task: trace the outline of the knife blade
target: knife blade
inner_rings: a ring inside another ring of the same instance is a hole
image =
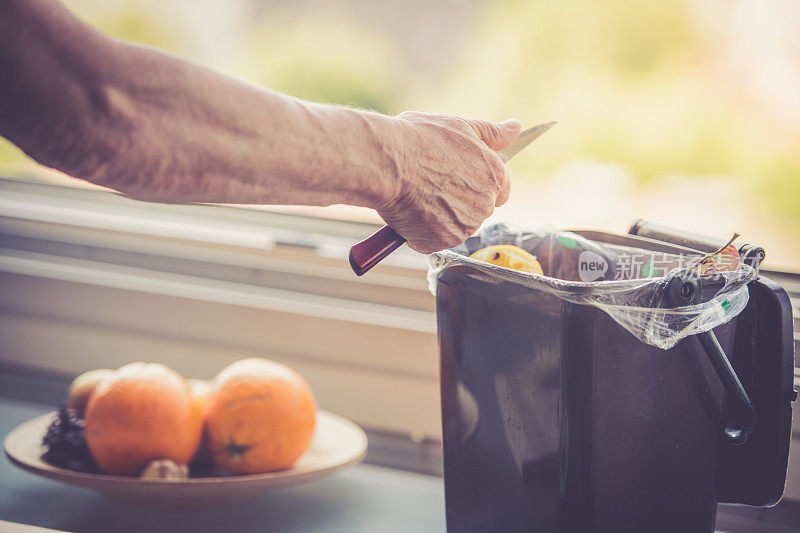
[[[539,137],[554,126],[557,122],[549,122],[535,126],[524,131],[506,148],[497,152],[506,163],[530,144]]]
[[[365,273],[407,241],[386,224],[382,228],[364,240],[350,247],[349,260],[352,269],[359,277]],[[544,133],[554,126],[557,122],[547,122],[535,126],[524,131],[506,148],[497,152],[501,159],[506,163]]]

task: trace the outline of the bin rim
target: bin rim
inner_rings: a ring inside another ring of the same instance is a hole
[[[707,331],[730,320],[743,310],[749,298],[748,283],[758,277],[757,269],[741,261],[734,270],[710,273],[700,276],[702,286],[711,288],[711,295],[708,300],[694,305],[671,307],[664,304],[664,291],[665,279],[672,271],[648,278],[587,281],[564,280],[540,274],[519,271],[473,259],[464,253],[451,249],[428,254],[428,273],[429,289],[435,296],[439,274],[454,267],[464,267],[484,274],[499,281],[514,283],[526,289],[548,293],[571,303],[594,306],[604,311],[623,327],[643,342],[666,349],[688,336]],[[537,238],[548,239],[565,233],[548,227],[536,234]],[[481,244],[487,246],[493,244],[482,239]]]

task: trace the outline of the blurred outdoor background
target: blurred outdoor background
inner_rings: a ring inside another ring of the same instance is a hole
[[[518,118],[525,127],[554,120],[559,124],[508,164],[513,178],[511,199],[491,217],[524,228],[551,226],[625,233],[632,219],[640,218],[725,239],[738,231],[741,241],[766,248],[765,274],[786,288],[792,302],[795,353],[800,353],[800,0],[65,0],[68,7],[91,24],[115,37],[155,47],[257,84],[309,100],[359,106],[392,115],[411,109],[495,120]],[[47,410],[61,402],[70,381],[81,372],[139,361],[160,361],[188,378],[210,379],[231,362],[248,357],[265,357],[293,367],[308,381],[321,408],[353,420],[369,433],[368,463],[413,472],[442,475],[440,388],[440,363],[435,300],[428,289],[425,258],[403,247],[362,278],[353,275],[347,259],[350,246],[373,232],[380,219],[371,210],[349,207],[193,206],[146,203],[86,189],[93,186],[39,166],[0,137],[0,427],[11,427],[7,407],[20,399]],[[785,502],[772,510],[719,508],[717,528],[728,532],[795,531],[800,513],[800,410],[795,406]],[[95,520],[93,499],[83,511],[70,496],[69,507],[19,505],[72,530],[79,520]],[[356,517],[350,504],[368,491],[343,489],[336,505]],[[20,502],[34,492],[0,474]],[[103,512],[113,525],[92,530],[118,530],[121,515],[113,507]],[[310,497],[302,509],[331,508],[327,500]],[[270,506],[247,515],[268,524]],[[521,339],[533,338],[526,322],[518,323]],[[479,394],[502,390],[489,380]],[[800,368],[795,368],[794,389],[800,389]]]
[[[299,0],[291,2],[263,0],[69,0],[67,5],[90,23],[117,37],[157,47],[262,85],[306,99],[365,107],[391,114],[413,109],[500,120],[515,116],[526,126],[555,119],[559,125],[509,165],[515,179],[511,201],[493,217],[525,226],[595,227],[624,233],[631,218],[640,217],[725,238],[740,231],[743,241],[765,246],[768,266],[800,271],[800,3],[794,0],[606,0],[602,2],[527,0]],[[14,147],[0,139],[0,173],[63,182],[66,178],[37,167]],[[363,210],[336,207],[308,210],[324,215],[374,220],[377,215]]]

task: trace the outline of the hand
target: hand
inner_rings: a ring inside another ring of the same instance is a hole
[[[386,223],[407,240],[410,247],[421,253],[428,253],[452,247],[462,243],[479,228],[483,221],[493,213],[495,207],[505,203],[510,193],[510,177],[501,158],[495,151],[507,147],[521,132],[521,124],[514,119],[499,123],[465,119],[453,116],[412,112],[406,112],[396,117],[400,122],[404,145],[398,158],[399,186],[391,199],[377,210]]]

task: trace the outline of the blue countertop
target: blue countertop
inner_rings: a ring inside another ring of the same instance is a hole
[[[225,531],[240,533],[253,532],[403,532],[444,532],[444,508],[442,479],[363,464],[351,468],[325,479],[271,492],[255,502],[236,506],[187,510],[152,509],[133,506],[106,499],[94,491],[70,486],[41,478],[16,468],[5,457],[0,463],[0,520],[27,524],[74,532],[147,532],[152,533],[190,531],[194,533]],[[0,435],[4,436],[18,424],[54,408],[50,406],[2,398],[0,402]]]

